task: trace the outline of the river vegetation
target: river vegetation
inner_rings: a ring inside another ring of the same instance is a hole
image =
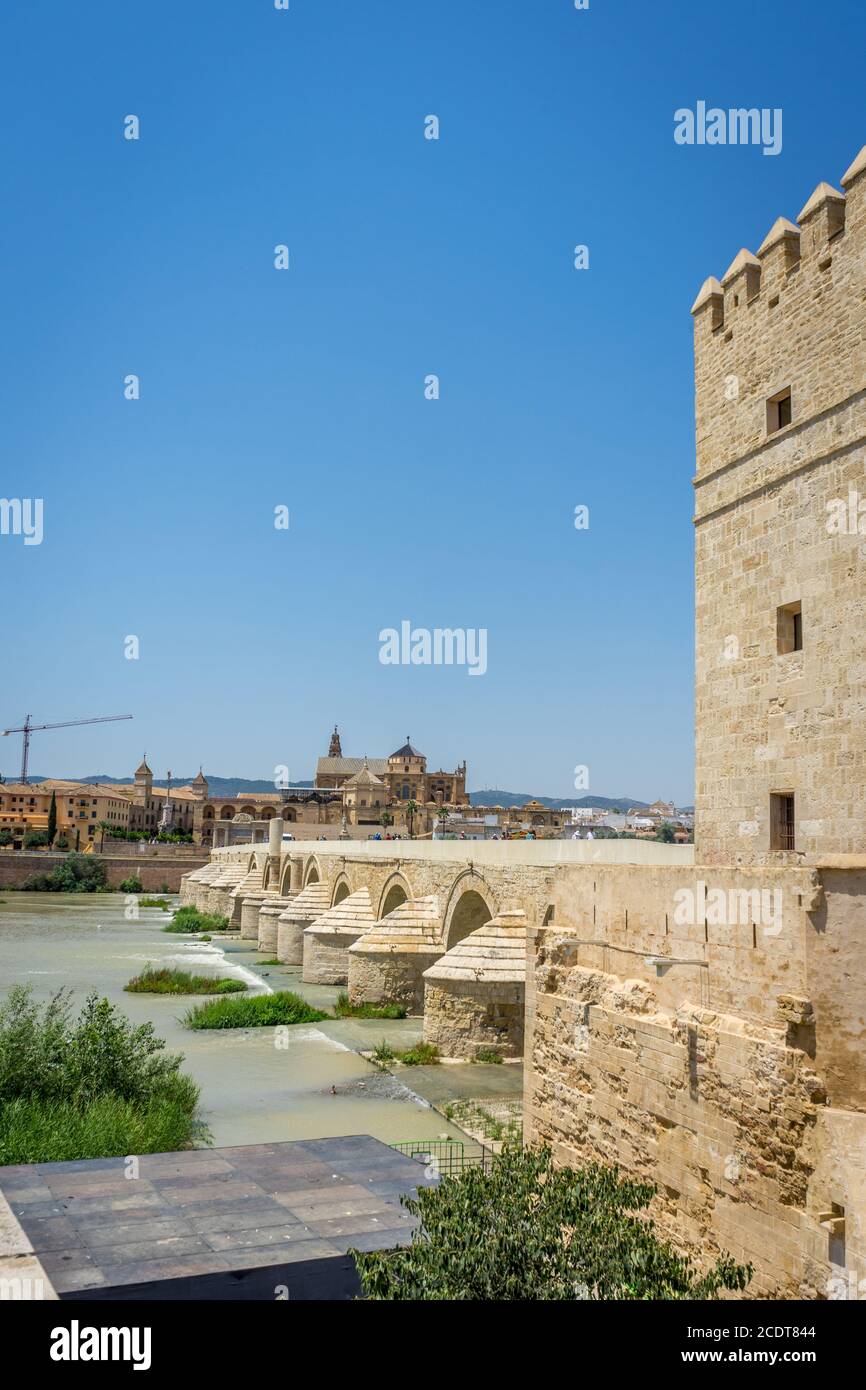
[[[72,853],[50,870],[33,873],[21,885],[23,892],[88,893],[109,891],[105,866],[99,859],[76,853]]]
[[[365,1297],[376,1300],[576,1301],[581,1300],[701,1300],[718,1298],[720,1291],[743,1291],[752,1276],[751,1267],[738,1265],[724,1253],[703,1273],[665,1241],[645,1213],[656,1191],[651,1184],[627,1181],[613,1168],[595,1164],[579,1170],[554,1165],[549,1147],[528,1148],[509,1142],[487,1170],[471,1165],[454,1177],[443,1177],[436,1187],[419,1188],[417,1198],[401,1196],[401,1204],[419,1220],[408,1247],[379,1252],[352,1251]]]
[[[163,931],[180,934],[194,934],[200,932],[221,932],[230,930],[229,919],[224,915],[203,913],[191,906],[183,906],[176,911],[171,921],[162,928]]]
[[[247,984],[234,978],[198,975],[178,969],[162,968],[155,969],[149,965],[137,976],[133,977],[125,987],[126,992],[158,994],[230,994],[246,990]]]
[[[0,1165],[73,1160],[181,1150],[208,1138],[197,1116],[199,1088],[181,1069],[183,1056],[165,1053],[165,1042],[154,1035],[152,1024],[133,1025],[108,999],[91,992],[77,1017],[73,1017],[69,990],[61,990],[42,1006],[33,1000],[31,989],[15,985],[0,1009]]]
[[[425,1042],[419,1042],[407,1049],[395,1049],[390,1043],[383,1039],[373,1050],[372,1055],[375,1061],[385,1066],[392,1062],[399,1062],[407,1066],[438,1064],[440,1060],[437,1045]]]
[[[289,990],[239,999],[217,999],[192,1007],[183,1018],[184,1025],[192,1029],[221,1029],[271,1026],[318,1022],[328,1018],[328,1014],[310,1005],[299,995]]]
[[[384,1019],[401,1019],[406,1017],[407,1012],[406,1004],[398,1003],[374,1004],[370,1003],[351,1004],[347,991],[340,991],[334,1005],[334,1013],[337,1018]]]

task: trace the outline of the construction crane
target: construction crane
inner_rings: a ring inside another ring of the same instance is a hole
[[[30,736],[33,731],[44,730],[133,719],[133,715],[110,716],[82,719],[37,725],[32,724],[30,715],[28,714],[23,725],[13,728],[7,728],[2,731],[2,737],[19,732],[23,734],[23,746],[20,782],[27,785]]]

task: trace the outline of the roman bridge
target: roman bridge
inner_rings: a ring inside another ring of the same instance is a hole
[[[347,986],[352,1002],[398,1002],[425,1016],[425,1036],[446,1056],[472,1058],[480,1047],[494,1047],[505,1056],[523,1055],[527,948],[537,929],[557,921],[596,920],[599,906],[611,892],[599,871],[633,873],[651,866],[689,866],[692,848],[636,840],[556,841],[282,841],[282,822],[273,820],[268,844],[215,848],[208,866],[184,879],[181,901],[224,916],[265,954],[301,968],[304,981]]]
[[[208,865],[183,878],[182,901],[229,917],[244,939],[300,970],[304,980],[346,985],[354,1002],[401,1002],[423,1017],[424,1036],[446,1058],[473,1060],[481,1049],[495,1049],[504,1060],[524,1055],[524,1133],[550,1143],[559,1161],[616,1163],[631,1176],[655,1179],[662,1194],[653,1209],[662,1230],[702,1258],[722,1248],[755,1265],[758,1293],[820,1289],[845,1262],[866,1285],[866,1167],[851,1155],[866,1153],[866,1072],[861,1063],[866,999],[866,860],[837,854],[811,866],[786,860],[762,866],[695,863],[693,847],[634,841],[282,841],[282,826],[271,823],[269,844],[215,849]]]

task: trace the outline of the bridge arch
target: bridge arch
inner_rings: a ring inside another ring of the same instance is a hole
[[[345,873],[341,873],[336,881],[331,901],[331,907],[335,906],[341,902],[352,893],[351,887]]]
[[[305,867],[303,881],[303,886],[306,887],[321,880],[321,875],[319,865],[315,856],[311,856]]]
[[[403,874],[395,871],[386,881],[381,891],[377,913],[377,920],[385,916],[406,901],[411,901],[413,896],[411,888]]]
[[[466,869],[457,877],[450,891],[443,920],[443,933],[445,949],[449,950],[471,933],[479,928],[497,914],[498,908],[496,897],[484,877],[472,869]]]
[[[289,896],[291,886],[292,864],[297,864],[297,860],[293,860],[288,856],[283,859],[281,863],[279,885],[280,896]]]

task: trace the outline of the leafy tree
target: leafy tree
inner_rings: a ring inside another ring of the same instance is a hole
[[[24,842],[24,849],[43,848],[49,844],[48,832],[44,831],[39,831],[31,830],[25,833]]]
[[[652,1185],[624,1179],[616,1169],[594,1164],[582,1170],[554,1166],[550,1147],[524,1149],[511,1140],[495,1158],[490,1172],[469,1166],[454,1178],[443,1178],[437,1187],[419,1189],[417,1198],[401,1197],[401,1203],[420,1220],[409,1247],[379,1252],[352,1251],[366,1297],[378,1300],[549,1300],[712,1299],[722,1290],[744,1290],[753,1272],[724,1254],[703,1274],[656,1233],[653,1221],[642,1215],[656,1191]]]
[[[30,875],[21,886],[23,891],[72,892],[97,892],[105,889],[107,880],[106,871],[102,861],[72,852],[64,862],[55,866],[51,871]]]
[[[7,829],[0,830],[0,847],[6,847],[13,843],[13,836],[11,831]]]
[[[52,791],[51,799],[48,816],[47,832],[48,836],[48,843],[53,845],[57,832],[57,816],[56,793]]]
[[[393,823],[394,819],[393,815],[389,810],[385,809],[380,813],[379,822],[386,831]]]
[[[143,885],[141,879],[136,875],[131,875],[120,882],[119,887],[120,891],[130,894],[137,894],[143,892]]]
[[[656,839],[665,843],[675,843],[675,827],[668,822],[663,822],[659,828]]]

